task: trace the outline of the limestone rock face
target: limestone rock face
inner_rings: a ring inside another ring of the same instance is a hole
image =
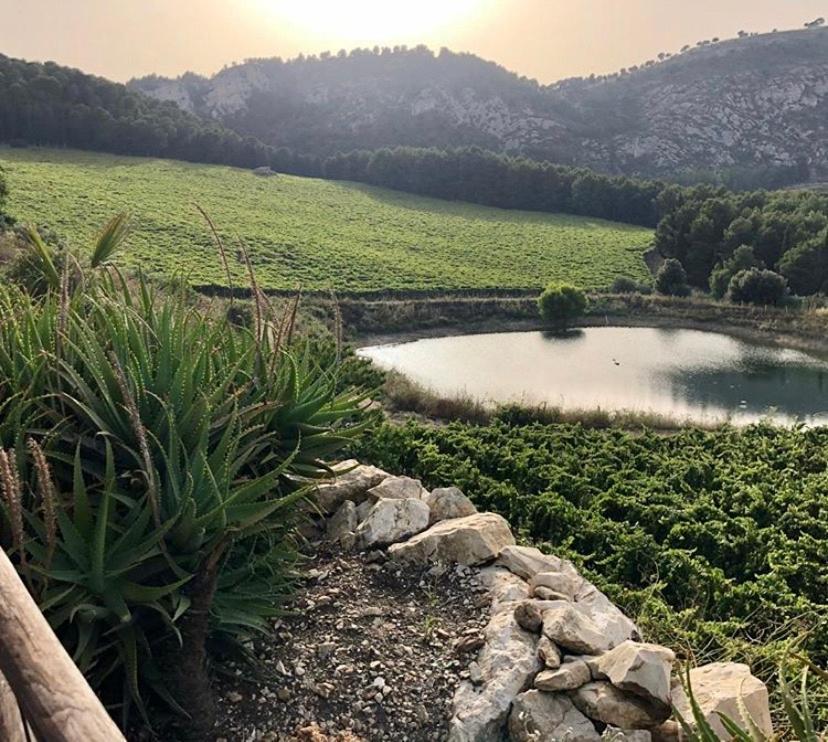
[[[357,512],[357,507],[352,500],[346,500],[328,521],[326,528],[326,535],[328,540],[332,542],[339,541],[345,534],[355,531],[358,525]]]
[[[553,601],[544,605],[550,606],[543,611],[543,622],[542,631],[545,636],[556,644],[572,653],[592,655],[600,654],[610,648],[606,637],[588,615],[580,611],[576,605],[563,601]]]
[[[642,729],[651,729],[657,726],[667,718],[669,711],[657,710],[638,697],[624,692],[605,681],[595,681],[586,684],[571,694],[572,699],[577,708],[591,719],[623,729],[635,730]]]
[[[510,611],[501,611],[493,616],[484,632],[486,642],[477,660],[481,671],[481,684],[478,688],[468,682],[461,683],[453,700],[455,714],[450,723],[449,742],[500,742],[509,711],[515,698],[530,685],[532,679],[540,668],[540,661],[537,656],[536,637],[519,627]]]
[[[455,563],[469,566],[481,564],[494,560],[506,546],[514,544],[514,539],[508,524],[501,516],[491,513],[484,513],[440,522],[406,542],[393,545],[389,550],[389,555],[397,561],[421,564],[436,562]]]
[[[755,725],[768,737],[772,737],[773,731],[769,707],[767,687],[760,680],[752,675],[748,666],[740,663],[714,663],[690,669],[690,684],[694,695],[706,719],[722,738],[730,738],[728,734],[721,723],[718,714],[723,713],[745,729],[748,721],[743,718],[740,708],[739,697]],[[673,687],[673,703],[686,720],[693,720],[689,702],[681,686]]]
[[[535,678],[535,687],[540,690],[548,692],[559,692],[577,689],[591,681],[590,669],[582,659],[569,662],[564,662],[558,669],[543,671]]]
[[[423,501],[415,499],[381,499],[372,508],[365,519],[358,527],[356,532],[358,543],[364,548],[369,548],[394,543],[427,529],[430,510]]]
[[[446,520],[464,517],[475,514],[477,510],[469,498],[457,487],[437,488],[426,496],[425,500],[431,509],[431,524]]]
[[[651,732],[646,730],[622,730],[612,726],[608,726],[601,735],[601,739],[607,742],[651,742],[652,738]]]
[[[536,742],[560,740],[571,742],[593,742],[600,739],[592,723],[576,709],[571,700],[564,695],[552,695],[532,690],[518,696],[514,703],[508,722],[509,737],[512,742]]]
[[[671,674],[675,656],[671,650],[657,645],[626,641],[593,661],[596,677],[609,680],[615,687],[641,697],[646,701],[668,709],[671,703]]]
[[[428,493],[422,485],[420,481],[407,477],[387,477],[381,483],[367,491],[366,496],[370,499],[376,500],[383,499],[419,499],[424,500]]]
[[[348,460],[335,467],[335,471],[340,472],[334,480],[317,485],[316,492],[316,501],[321,511],[326,514],[334,513],[345,500],[352,500],[357,503],[365,499],[368,490],[378,485],[389,476],[385,471],[372,466],[360,465],[354,460]]]

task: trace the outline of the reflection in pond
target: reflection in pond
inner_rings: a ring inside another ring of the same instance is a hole
[[[570,332],[563,336],[539,332],[503,333],[440,338],[362,349],[359,353],[375,360],[380,366],[396,369],[443,396],[465,394],[490,402],[518,401],[574,408],[653,412],[677,418],[710,421],[729,419],[740,424],[768,416],[784,424],[800,420],[812,424],[828,424],[828,364],[802,352],[755,345],[726,335],[689,330],[605,327]]]

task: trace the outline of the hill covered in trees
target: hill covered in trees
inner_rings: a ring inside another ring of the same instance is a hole
[[[735,187],[763,187],[828,177],[828,29],[755,35],[727,41],[709,40],[612,75],[569,80],[545,87],[474,56],[443,51],[436,55],[425,47],[364,50],[293,59],[256,59],[231,67],[208,79],[190,73],[176,80],[151,77],[131,82],[131,87],[274,145],[321,156],[358,149],[373,149],[403,145],[440,148],[475,145],[491,150],[613,173],[682,178],[691,181],[716,177]]]
[[[287,152],[279,152],[252,137],[238,134],[214,121],[205,120],[184,111],[173,103],[159,101],[102,78],[49,62],[41,65],[0,55],[0,141],[17,145],[54,145],[101,151],[251,167],[270,164],[287,171],[302,166],[301,159]]]

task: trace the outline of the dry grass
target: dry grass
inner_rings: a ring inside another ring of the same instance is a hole
[[[577,408],[566,409],[545,404],[529,405],[515,403],[498,405],[488,404],[471,396],[443,397],[411,380],[398,372],[390,371],[383,389],[383,401],[386,411],[392,415],[413,414],[438,422],[450,422],[455,421],[480,425],[501,421],[517,425],[540,424],[544,425],[565,424],[579,424],[592,429],[619,429],[633,431],[646,429],[664,432],[673,432],[689,426],[701,429],[714,430],[726,427],[726,423],[702,423],[692,420],[683,420],[656,413],[627,410],[611,411],[598,408],[589,409]]]

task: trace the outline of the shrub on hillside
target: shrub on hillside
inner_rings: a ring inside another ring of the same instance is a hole
[[[687,274],[681,263],[675,259],[667,259],[658,272],[656,278],[656,288],[658,292],[665,295],[684,297],[690,295],[690,288],[687,279]]]
[[[587,305],[587,299],[585,294],[582,290],[568,284],[550,284],[538,299],[539,312],[544,321],[557,328],[566,328],[575,320],[585,313]]]
[[[745,304],[768,305],[779,305],[787,295],[788,289],[787,282],[784,277],[772,271],[752,268],[738,272],[732,279],[729,285],[728,294],[733,302]]]
[[[359,433],[357,399],[350,393],[337,394],[336,369],[318,365],[313,352],[293,352],[284,339],[290,336],[289,317],[273,317],[261,297],[252,329],[240,328],[197,311],[184,293],[161,294],[140,278],[134,287],[109,262],[124,234],[107,228],[88,259],[75,291],[55,268],[52,250],[42,244],[43,293],[35,297],[15,286],[0,285],[0,463],[0,541],[64,645],[106,702],[141,705],[149,687],[192,718],[186,723],[197,738],[206,738],[214,712],[206,670],[207,637],[241,640],[268,629],[291,582],[295,559],[291,531],[309,488],[300,484],[328,475],[327,459]]]

